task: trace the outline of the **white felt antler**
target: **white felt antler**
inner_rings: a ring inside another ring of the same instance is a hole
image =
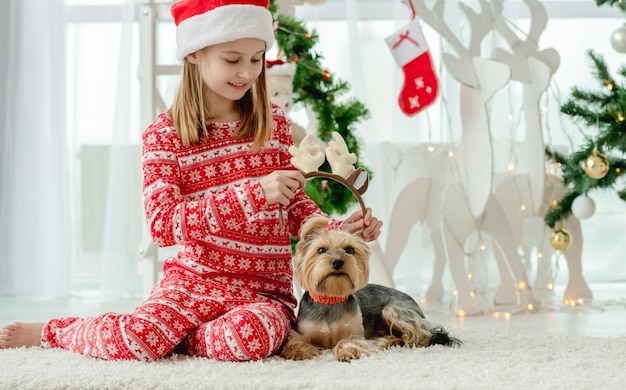
[[[344,178],[348,178],[355,170],[354,164],[357,160],[355,153],[350,153],[344,140],[339,133],[333,131],[332,136],[333,140],[329,141],[329,145],[326,149],[326,157],[331,167],[333,173]]]
[[[320,150],[318,145],[314,144],[315,138],[310,134],[304,137],[301,142],[299,148],[295,146],[290,146],[289,151],[292,156],[291,161],[292,165],[297,168],[303,173],[305,178],[319,178],[330,179],[340,183],[350,190],[360,204],[364,216],[367,210],[361,195],[367,190],[369,179],[367,171],[361,167],[357,170],[353,165],[357,159],[355,154],[349,152],[346,143],[339,133],[333,131],[332,136],[333,140],[330,141],[326,150],[326,156]],[[318,169],[323,163],[326,158],[331,166],[332,173],[318,171]]]
[[[325,159],[324,153],[320,149],[319,145],[314,143],[314,137],[312,134],[308,134],[303,138],[298,147],[294,145],[289,147],[289,152],[292,156],[290,163],[304,173],[317,171],[323,163]]]

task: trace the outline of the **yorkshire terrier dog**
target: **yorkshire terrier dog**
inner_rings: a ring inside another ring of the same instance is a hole
[[[401,346],[422,347],[438,344],[449,346],[461,346],[461,341],[448,335],[444,328],[433,324],[426,319],[420,307],[409,295],[394,289],[368,283],[370,249],[366,242],[359,236],[342,231],[326,229],[329,220],[322,217],[315,217],[307,221],[302,228],[293,263],[294,275],[299,285],[305,292],[300,302],[295,329],[291,330],[287,340],[281,351],[281,357],[296,360],[312,359],[325,349],[330,349],[339,361],[349,361],[382,349],[397,345]]]

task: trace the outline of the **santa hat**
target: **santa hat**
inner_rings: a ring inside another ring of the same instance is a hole
[[[182,0],[174,3],[170,9],[176,25],[177,57],[181,61],[188,55],[198,50],[211,45],[228,42],[243,38],[258,38],[266,41],[266,50],[272,47],[274,40],[274,29],[272,16],[268,8],[269,0]]]

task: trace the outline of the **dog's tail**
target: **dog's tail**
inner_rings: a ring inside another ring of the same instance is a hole
[[[401,307],[392,305],[387,305],[382,312],[382,318],[389,327],[389,339],[385,340],[385,345],[407,345],[417,347],[423,347],[435,345],[442,345],[454,347],[458,347],[463,344],[459,339],[450,336],[443,326],[434,323],[424,317],[420,309],[419,311],[412,308]]]
[[[429,346],[436,345],[442,345],[452,347],[459,347],[463,344],[462,341],[454,337],[449,336],[448,332],[441,326],[438,326],[430,329],[431,335],[429,342]]]

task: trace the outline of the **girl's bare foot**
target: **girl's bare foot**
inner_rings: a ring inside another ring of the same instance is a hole
[[[45,324],[43,323],[35,323],[17,322],[5,326],[4,328],[0,329],[0,349],[9,348],[41,346],[41,336],[42,330]]]

